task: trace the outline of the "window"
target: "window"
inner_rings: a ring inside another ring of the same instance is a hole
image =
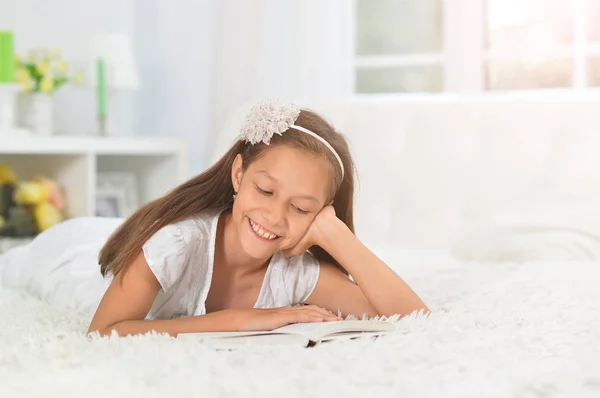
[[[598,58],[593,49],[594,34],[598,31],[592,22],[600,10],[598,0],[577,0],[573,1],[557,0],[487,0],[486,20],[487,34],[485,65],[487,77],[486,88],[492,90],[534,89],[547,88],[581,88],[593,85],[596,74],[589,74]]]
[[[442,0],[356,0],[356,70],[355,79],[357,92],[362,93],[395,92],[413,92],[417,91],[438,92],[443,91],[443,45]]]
[[[600,0],[355,0],[355,92],[365,94],[380,93],[433,92],[451,91],[456,92],[471,92],[507,90],[531,90],[557,88],[584,88],[600,86]]]

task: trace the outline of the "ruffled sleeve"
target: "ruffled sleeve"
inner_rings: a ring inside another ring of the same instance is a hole
[[[284,271],[284,285],[291,304],[294,305],[303,303],[307,300],[314,290],[318,281],[320,272],[320,266],[318,260],[314,258],[309,252],[299,256],[291,257]]]
[[[180,226],[172,224],[162,228],[153,235],[143,246],[143,253],[148,265],[156,277],[160,284],[163,291],[167,291],[176,284],[183,274],[188,260],[189,235],[188,237]]]

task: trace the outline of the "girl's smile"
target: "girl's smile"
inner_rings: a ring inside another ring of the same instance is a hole
[[[262,225],[256,222],[249,217],[248,218],[248,223],[250,227],[255,234],[260,240],[268,242],[274,242],[282,237],[273,232],[266,228]]]

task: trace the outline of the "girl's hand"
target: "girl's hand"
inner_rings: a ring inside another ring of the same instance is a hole
[[[341,222],[336,215],[333,206],[329,205],[321,210],[317,215],[307,230],[305,234],[296,245],[283,251],[284,254],[289,257],[300,255],[307,251],[311,246],[318,245],[320,246],[323,239],[326,234],[327,227],[331,226],[332,223],[337,222]]]
[[[341,321],[343,319],[320,307],[313,305],[308,306],[290,307],[285,307],[269,309],[252,309],[241,313],[240,331],[270,331],[290,324],[299,323],[327,322],[334,321]]]

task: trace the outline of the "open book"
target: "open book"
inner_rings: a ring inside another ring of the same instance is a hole
[[[390,333],[396,330],[395,326],[392,322],[368,320],[345,320],[347,321],[304,323],[292,324],[270,331],[242,332],[187,333],[178,335],[178,340],[192,340],[199,341],[218,349],[234,349],[248,345],[261,344],[275,345],[276,344],[310,346],[326,341],[354,339],[361,337],[374,337]]]

